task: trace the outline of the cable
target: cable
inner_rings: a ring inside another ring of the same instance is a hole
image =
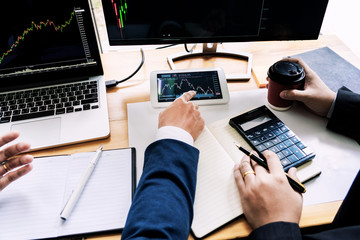
[[[144,53],[142,48],[140,49],[141,53],[142,59],[140,64],[136,70],[129,76],[123,79],[118,81],[116,80],[109,80],[105,82],[106,86],[106,88],[111,88],[117,86],[118,84],[126,81],[133,77],[141,68],[143,66],[145,59]]]
[[[197,44],[194,44],[190,50],[188,50],[186,42],[184,45],[186,52],[191,53],[192,53]]]
[[[167,45],[155,48],[156,50],[161,49],[162,49],[174,46],[179,45],[177,44],[170,44],[168,45]]]

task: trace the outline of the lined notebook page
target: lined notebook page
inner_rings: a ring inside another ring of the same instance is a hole
[[[200,150],[198,169],[196,192],[194,204],[194,216],[192,226],[192,230],[196,237],[201,237],[207,234],[228,222],[243,213],[242,212],[239,193],[235,182],[233,172],[234,162],[217,141],[214,136],[210,133],[209,129],[205,127],[202,133],[195,142],[195,146]]]
[[[118,149],[120,150],[103,151],[102,155],[79,200],[69,218],[65,221],[60,220],[59,213],[57,215],[59,222],[59,236],[72,234],[75,232],[94,232],[115,229],[123,228],[125,224],[126,219],[131,203],[132,192],[131,171],[131,149]],[[94,153],[80,153],[73,156],[70,166],[67,187],[63,200],[64,206],[72,191],[77,185]],[[85,168],[83,167],[85,162]]]
[[[75,187],[89,164],[95,152],[76,154],[72,156],[60,156],[35,159],[33,170],[27,175],[7,187],[0,194],[0,225],[1,223],[0,239],[28,239],[47,238],[75,234],[123,228],[131,202],[131,183],[131,149],[120,149],[116,150],[104,151],[79,200],[68,220],[64,222],[60,218],[60,213],[72,191]]]
[[[235,143],[239,144],[247,149],[252,149],[248,143],[246,141],[234,128],[230,126],[229,121],[230,117],[228,120],[227,118],[212,123],[208,125],[209,131],[213,134],[220,144],[231,157],[232,158],[234,162],[240,163],[242,158],[245,155],[235,146],[234,142]]]
[[[59,214],[59,209],[61,209],[63,196],[67,174],[68,164],[69,157],[64,156],[58,157],[40,158],[34,160],[33,166],[33,170],[25,176],[12,183],[0,193],[0,225],[1,223],[0,239],[32,239],[42,237],[56,237],[57,233],[57,229],[56,218]]]

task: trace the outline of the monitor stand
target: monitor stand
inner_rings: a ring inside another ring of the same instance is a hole
[[[243,60],[243,59],[247,60],[247,69],[246,73],[238,74],[226,74],[226,79],[229,80],[248,80],[251,78],[252,60],[252,54],[248,53],[231,51],[227,50],[217,49],[217,43],[210,44],[206,43],[203,43],[203,50],[202,52],[198,50],[188,53],[189,52],[184,52],[172,55],[167,57],[167,60],[171,68],[172,69],[176,69],[176,67],[174,63],[175,61],[193,57],[204,56],[215,55],[229,57],[238,58]]]

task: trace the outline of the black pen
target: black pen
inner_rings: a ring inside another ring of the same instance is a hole
[[[241,151],[252,159],[258,164],[265,168],[265,169],[269,170],[266,161],[255,155],[246,149],[241,146],[237,144],[235,144],[238,148]],[[284,172],[292,188],[296,191],[300,193],[305,193],[306,191],[306,190],[305,186],[296,180],[291,177],[288,173]]]

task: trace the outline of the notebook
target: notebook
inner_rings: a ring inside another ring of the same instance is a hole
[[[71,155],[65,155],[39,158],[35,158],[32,171],[3,190],[0,195],[0,223],[2,227],[0,234],[0,239],[38,239],[74,235],[104,231],[118,230],[124,227],[127,215],[130,207],[136,184],[135,151],[133,147],[124,149],[106,150],[102,152],[99,160],[69,218],[65,221],[60,219],[60,213],[73,190],[77,185],[95,153],[91,152],[78,153]]]
[[[243,214],[243,210],[241,204],[239,191],[234,180],[233,172],[234,164],[239,163],[244,155],[235,145],[234,142],[243,146],[247,149],[252,149],[245,139],[233,128],[229,125],[229,118],[219,120],[207,125],[194,144],[200,151],[197,179],[196,195],[194,203],[194,216],[191,228],[193,233],[196,237],[201,238],[212,232]],[[298,167],[297,168],[297,176],[302,183],[306,182],[322,173],[316,161],[311,161]]]
[[[315,71],[331,90],[337,92],[340,87],[344,86],[357,93],[360,93],[360,70],[328,47],[324,47],[292,56],[294,57],[303,59],[309,66],[313,70]]]
[[[249,149],[251,148],[236,130],[229,125],[229,119],[256,107],[266,104],[266,88],[248,91],[230,92],[230,101],[228,105],[200,106],[200,112],[206,123],[205,128],[194,144],[200,151],[198,166],[196,189],[191,230],[195,238],[203,238],[242,215],[243,211],[240,202],[240,196],[233,175],[233,169],[235,162],[240,162],[244,154],[235,147],[235,142]],[[273,112],[305,142],[312,148],[316,150],[317,157],[312,161],[298,168],[297,175],[303,183],[319,175],[324,166],[319,164],[320,160],[324,158],[325,166],[329,166],[323,153],[334,155],[331,151],[333,146],[327,142],[330,138],[338,144],[347,143],[342,139],[338,141],[332,132],[326,130],[325,126],[326,119],[320,118],[298,105],[294,105],[288,112]],[[127,104],[129,129],[129,144],[137,148],[137,169],[138,177],[141,177],[145,150],[148,145],[155,140],[160,110],[152,108],[150,102]],[[304,196],[305,204],[311,200],[311,204],[316,204],[324,201],[324,196],[317,197],[318,190],[312,191],[310,186],[318,181],[321,177],[306,184],[307,192]],[[328,185],[326,181],[320,186],[321,190]],[[330,192],[335,195],[342,191]],[[309,122],[310,121],[314,124],[300,124]]]
[[[32,149],[39,149],[103,138],[109,136],[109,125],[105,84],[97,39],[89,4],[88,0],[75,0],[63,1],[54,6],[51,1],[41,0],[33,0],[24,2],[2,1],[0,6],[8,14],[3,14],[0,18],[4,24],[1,30],[0,45],[0,132],[19,131],[20,135],[19,141],[25,141],[31,143]]]

